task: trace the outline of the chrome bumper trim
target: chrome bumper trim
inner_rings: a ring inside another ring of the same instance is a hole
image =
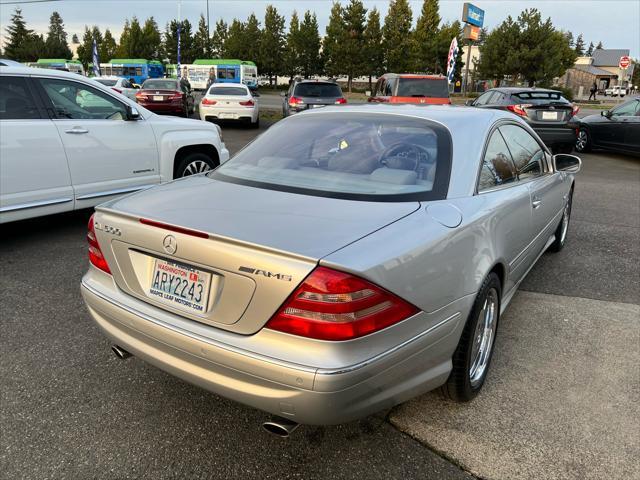
[[[76,197],[76,200],[84,200],[102,197],[115,195],[129,193],[149,188],[154,186],[157,184],[149,184],[133,187],[129,187],[111,190],[107,191],[97,192]]]

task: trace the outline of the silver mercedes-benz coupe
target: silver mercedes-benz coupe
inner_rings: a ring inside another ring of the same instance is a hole
[[[90,267],[82,281],[82,293],[92,318],[110,339],[119,357],[134,355],[182,379],[277,416],[273,431],[285,424],[340,424],[387,408],[438,387],[451,399],[466,401],[476,396],[487,376],[500,317],[524,277],[544,251],[563,248],[570,219],[575,174],[580,168],[580,158],[563,154],[552,156],[531,127],[511,113],[450,106],[355,105],[312,110],[280,121],[216,170],[165,184],[99,206],[88,225]]]

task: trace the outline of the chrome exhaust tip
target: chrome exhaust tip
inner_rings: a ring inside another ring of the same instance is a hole
[[[287,438],[298,428],[299,424],[291,420],[284,418],[280,417],[276,417],[262,424],[263,428],[268,432],[274,435],[278,436],[282,438]]]
[[[114,353],[119,359],[123,360],[128,358],[133,355],[119,346],[117,345],[112,345],[111,348]]]

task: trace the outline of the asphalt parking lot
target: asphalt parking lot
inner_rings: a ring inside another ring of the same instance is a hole
[[[632,424],[637,423],[640,386],[638,347],[640,288],[640,159],[605,153],[583,155],[584,167],[577,181],[572,223],[566,248],[558,255],[546,254],[528,276],[506,317],[495,367],[488,379],[487,395],[465,406],[453,405],[430,393],[401,407],[351,424],[334,427],[301,427],[286,441],[266,434],[260,427],[267,414],[231,402],[185,383],[134,358],[120,362],[110,351],[109,344],[90,320],[80,297],[79,281],[87,266],[85,238],[88,210],[5,225],[0,240],[1,335],[0,340],[0,428],[0,478],[431,478],[435,479],[492,478],[584,478],[609,470],[609,478],[637,478],[640,439]],[[235,152],[257,134],[255,130],[223,124],[225,143]],[[537,408],[525,422],[520,412],[530,407],[530,390],[546,402],[554,402],[553,408]],[[535,366],[536,352],[560,356],[557,366],[548,361]],[[572,322],[567,326],[543,328],[557,319],[557,311]],[[607,440],[612,447],[587,448],[583,456],[576,446],[597,444]],[[553,432],[568,424],[571,435]],[[526,377],[538,383],[531,390]]]

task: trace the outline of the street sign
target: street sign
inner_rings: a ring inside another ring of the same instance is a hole
[[[474,41],[478,40],[480,32],[480,28],[475,26],[469,25],[465,25],[464,29],[463,30],[463,39],[468,40]]]
[[[630,57],[628,56],[622,56],[619,61],[619,67],[626,70],[629,67],[630,63]]]
[[[466,2],[463,6],[463,10],[462,21],[468,24],[478,27],[482,27],[484,20],[484,12],[485,11],[470,3]]]

